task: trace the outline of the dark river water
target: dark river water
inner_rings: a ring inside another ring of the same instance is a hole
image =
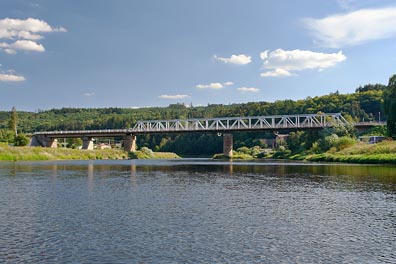
[[[16,163],[0,163],[0,263],[396,263],[396,166],[334,164],[293,163],[276,161],[254,162],[222,162],[183,159],[168,161],[140,161],[136,160],[114,161],[83,161]]]

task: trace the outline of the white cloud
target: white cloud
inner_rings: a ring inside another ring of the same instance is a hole
[[[33,51],[38,52],[44,52],[45,50],[44,46],[33,41],[29,40],[18,40],[11,44],[9,44],[4,42],[0,43],[0,48],[4,48],[4,52],[8,54],[15,54],[16,52],[16,50]]]
[[[172,95],[168,95],[164,94],[166,95],[160,95],[159,98],[166,99],[182,99],[191,97],[189,95],[181,94]]]
[[[223,84],[219,83],[211,83],[209,84],[200,84],[196,85],[196,88],[201,89],[220,89],[224,88]]]
[[[243,55],[245,54],[241,54],[239,55],[230,55],[232,56],[228,58],[224,57],[219,57],[216,55],[214,55],[214,58],[217,60],[221,61],[225,63],[228,63],[240,65],[245,65],[251,63],[251,56]]]
[[[196,88],[201,89],[213,89],[215,90],[222,89],[226,86],[230,86],[234,85],[234,83],[230,81],[226,81],[228,82],[219,83],[219,82],[207,84],[200,84],[196,85]]]
[[[261,77],[285,77],[294,76],[297,74],[294,74],[286,70],[279,68],[272,71],[268,71],[260,74]]]
[[[46,22],[42,20],[32,18],[24,19],[26,20],[18,19],[5,18],[0,20],[0,28],[5,30],[9,32],[17,32],[21,31],[36,32],[50,32],[54,31],[54,28],[53,28]]]
[[[43,45],[36,42],[44,37],[40,33],[61,32],[66,32],[67,30],[63,27],[51,27],[47,22],[38,19],[30,18],[24,20],[18,19],[4,18],[6,19],[0,19],[0,39],[12,40],[14,42],[10,43],[4,42],[0,43],[0,50],[2,50],[8,54],[15,54],[17,50],[33,51],[40,52],[46,51]]]
[[[296,75],[295,71],[296,72],[308,69],[316,69],[320,71],[327,68],[332,67],[346,59],[346,57],[341,51],[337,53],[324,53],[316,52],[305,50],[293,50],[289,51],[281,49],[278,49],[271,52],[267,51],[261,53],[260,56],[264,61],[263,68],[269,70],[261,74],[262,77],[267,77],[290,76]]]
[[[14,73],[1,73],[0,71],[0,82],[18,82],[25,81],[25,77],[24,76],[16,75],[12,74]]]
[[[325,47],[338,48],[348,46],[353,46],[365,43],[372,40],[392,38],[396,38],[396,7],[385,7],[387,8],[371,9],[363,9],[343,14],[338,14],[319,19],[307,18],[303,20],[306,27],[310,30],[318,44]]]
[[[67,32],[67,29],[63,27],[57,27],[59,28],[54,28],[53,31],[56,32]]]
[[[16,42],[12,44],[12,47],[15,49],[20,50],[33,51],[40,52],[44,52],[45,50],[44,46],[35,42],[28,40],[17,40]]]
[[[260,91],[260,89],[252,87],[241,87],[236,89],[239,91],[244,92],[253,92],[255,93]]]
[[[260,53],[260,58],[263,60],[267,59],[268,57],[269,50],[266,50]]]
[[[88,93],[84,93],[83,95],[89,97],[93,96],[96,94],[92,92],[91,93],[87,92]]]

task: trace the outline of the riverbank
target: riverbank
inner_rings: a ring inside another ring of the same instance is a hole
[[[0,161],[38,161],[61,160],[98,160],[131,159],[167,159],[180,158],[179,156],[173,153],[163,152],[152,152],[148,155],[142,151],[138,151],[131,153],[126,152],[120,149],[86,150],[77,149],[59,148],[26,147],[15,147],[4,144],[0,144]]]
[[[172,152],[155,152],[150,149],[146,147],[144,147],[139,150],[134,152],[130,152],[129,154],[129,158],[134,159],[171,159],[182,158],[176,154]]]
[[[92,150],[88,150],[57,148],[26,147],[15,147],[4,145],[0,145],[0,161],[36,161],[59,160],[84,160],[107,159],[128,159],[128,153],[122,150],[116,149]]]
[[[290,159],[299,160],[315,161],[336,162],[358,163],[365,164],[386,164],[384,163],[396,164],[396,141],[385,141],[380,143],[374,144],[358,143],[353,146],[344,149],[339,151],[329,151],[325,153],[317,154],[300,155],[296,155],[289,157]]]
[[[234,151],[233,157],[231,158],[222,154],[217,154],[212,157],[213,159],[228,160],[232,159],[235,160],[249,160],[272,159],[279,159],[296,160],[316,162],[341,162],[348,163],[371,164],[396,164],[396,141],[385,141],[377,144],[357,143],[354,145],[338,151],[333,149],[323,153],[291,153],[288,149],[263,153],[259,153],[255,155],[248,153],[242,153]]]

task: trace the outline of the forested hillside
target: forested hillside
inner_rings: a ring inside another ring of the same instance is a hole
[[[32,112],[18,112],[19,118],[19,122],[18,126],[19,130],[27,133],[36,131],[57,130],[93,129],[110,128],[125,128],[132,127],[138,120],[157,119],[167,119],[199,117],[249,116],[262,115],[293,114],[327,112],[325,113],[341,112],[346,116],[358,120],[374,120],[378,119],[378,113],[383,111],[383,101],[382,96],[384,85],[365,85],[367,86],[357,88],[355,93],[349,94],[340,94],[336,92],[328,95],[315,97],[309,97],[303,100],[294,101],[290,100],[281,100],[273,102],[254,102],[242,104],[233,104],[227,105],[213,104],[206,106],[192,107],[188,107],[181,104],[176,104],[161,108],[159,107],[134,109],[122,108],[70,108],[54,109],[46,111]],[[0,129],[7,129],[10,112],[0,112]]]
[[[347,119],[368,121],[373,120],[378,120],[379,116],[383,111],[383,91],[386,86],[377,84],[378,85],[367,85],[357,88],[355,93],[349,94],[341,94],[337,92],[327,95],[307,98],[303,100],[281,100],[273,102],[255,102],[229,105],[213,104],[206,106],[187,106],[180,104],[174,104],[167,107],[158,107],[134,109],[122,108],[65,108],[34,112],[18,112],[19,119],[18,126],[18,132],[30,133],[38,131],[57,130],[99,129],[110,128],[131,128],[138,120],[159,119],[176,119],[206,117],[244,116],[295,114],[324,112],[329,113],[341,112]],[[222,143],[221,138],[211,134],[190,134],[188,135],[163,135],[139,137],[137,142],[141,146],[147,146],[154,149],[164,151],[174,151],[180,154],[209,154],[221,151]],[[262,133],[236,133],[235,138],[235,147],[244,146],[250,146],[259,144],[259,139],[267,136]],[[0,112],[0,130],[9,129],[10,112]],[[191,141],[195,144],[185,144]]]

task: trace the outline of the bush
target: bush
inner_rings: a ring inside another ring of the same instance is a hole
[[[290,156],[291,154],[291,150],[286,149],[284,146],[280,146],[277,151],[273,154],[273,158],[286,158]]]
[[[330,149],[330,148],[335,146],[339,138],[337,134],[332,134],[330,135],[325,137],[324,140],[321,140],[320,145],[321,149],[324,151],[326,151]]]
[[[28,144],[29,140],[24,134],[19,134],[14,137],[14,145],[17,146],[26,146]]]
[[[142,154],[148,157],[153,157],[154,155],[153,151],[147,147],[143,147],[139,150],[143,153]]]
[[[247,147],[243,146],[245,147],[241,147],[237,149],[237,152],[246,154],[250,154],[251,152],[251,150]]]
[[[335,142],[334,143],[334,148],[335,146],[337,150],[342,150],[349,147],[353,146],[356,142],[355,140],[349,137],[345,136],[344,137],[338,138],[339,139]]]

